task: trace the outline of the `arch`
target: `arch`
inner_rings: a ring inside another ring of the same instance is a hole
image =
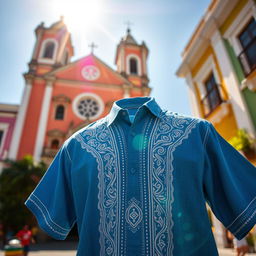
[[[141,76],[141,61],[138,55],[134,54],[131,54],[127,56],[126,61],[126,73],[128,74]]]
[[[50,63],[54,63],[55,57],[56,59],[58,44],[57,40],[50,38],[51,39],[47,39],[42,42],[41,48],[39,56],[39,58],[41,62]]]
[[[63,120],[64,118],[65,107],[61,104],[62,105],[58,105],[56,108],[55,115],[55,120]]]
[[[59,149],[59,140],[57,139],[53,139],[51,142],[51,149]]]
[[[43,56],[41,57],[46,58],[52,59],[53,57],[55,46],[56,45],[52,42],[47,42],[47,44],[46,44],[43,52]]]
[[[133,58],[130,58],[129,62],[129,66],[131,67],[129,67],[131,75],[132,74],[136,74],[137,76],[138,72],[138,64],[137,59]]]

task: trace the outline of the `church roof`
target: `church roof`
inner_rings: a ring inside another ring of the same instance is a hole
[[[137,43],[133,36],[131,35],[129,27],[127,30],[127,34],[123,37],[121,41],[122,43],[131,44],[136,44],[137,46]]]
[[[131,82],[109,66],[100,59],[92,53],[90,55],[86,56],[68,64],[68,65],[58,68],[44,75],[47,76],[53,76],[59,79],[72,81],[76,81],[93,83],[100,84],[121,85],[126,84],[131,85]],[[85,67],[91,67],[95,67],[98,74],[95,79],[87,79],[83,72]]]
[[[63,27],[67,27],[66,26],[64,22],[64,18],[65,17],[61,16],[59,21],[58,21],[54,23],[50,26],[50,29],[58,29]]]

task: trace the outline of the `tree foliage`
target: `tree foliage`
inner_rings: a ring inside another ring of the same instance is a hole
[[[249,152],[247,151],[253,150],[254,144],[255,144],[255,140],[252,139],[246,131],[245,129],[240,129],[237,131],[237,135],[231,138],[228,142],[237,150],[238,150],[245,152]]]
[[[9,159],[5,160],[6,167],[3,170],[0,176],[0,218],[1,222],[6,228],[8,227],[14,230],[16,230],[21,227],[26,223],[31,225],[32,215],[26,207],[24,203],[27,198],[33,190],[45,172],[47,168],[46,164],[42,161],[37,164],[34,163],[32,156],[27,155],[21,160],[14,161]]]

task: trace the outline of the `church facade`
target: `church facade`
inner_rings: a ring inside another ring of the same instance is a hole
[[[72,134],[86,125],[106,115],[109,111],[114,101],[127,97],[148,96],[151,90],[147,73],[147,65],[148,49],[144,41],[140,44],[136,42],[129,29],[117,46],[115,61],[116,71],[92,53],[75,61],[70,61],[74,54],[71,36],[62,18],[61,20],[46,28],[42,22],[35,30],[36,40],[28,71],[24,74],[25,84],[20,105],[0,104],[0,152],[1,168],[3,168],[3,160],[7,158],[15,160],[21,159],[28,154],[33,156],[36,162],[42,160],[49,165],[64,141]]]

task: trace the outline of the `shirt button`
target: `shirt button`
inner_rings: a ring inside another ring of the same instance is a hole
[[[135,168],[131,168],[131,172],[133,175],[136,171],[136,169]]]

